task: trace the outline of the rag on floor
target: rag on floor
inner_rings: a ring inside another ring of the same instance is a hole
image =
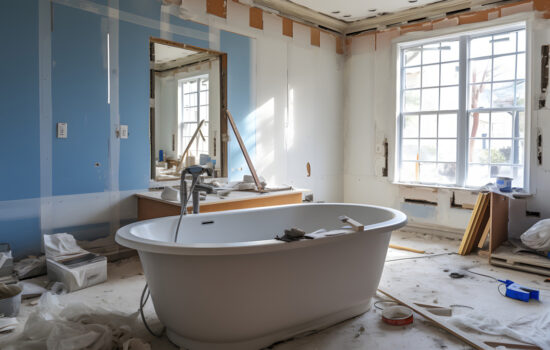
[[[50,293],[44,293],[41,298],[35,310],[29,315],[22,334],[7,345],[6,350],[32,350],[36,349],[57,350],[73,350],[77,349],[104,350],[118,349],[123,350],[151,350],[150,345],[139,338],[133,337],[132,332],[136,325],[138,312],[129,315],[111,311],[101,308],[93,307],[80,303],[71,303],[64,307],[59,301],[58,297]]]
[[[539,314],[530,314],[508,323],[504,323],[498,320],[480,313],[472,312],[451,317],[450,323],[464,329],[472,329],[487,334],[498,336],[507,336],[513,339],[528,343],[534,344],[545,350],[550,350],[550,312]]]

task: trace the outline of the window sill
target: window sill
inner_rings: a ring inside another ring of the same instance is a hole
[[[486,190],[481,187],[463,187],[448,185],[427,184],[415,183],[410,183],[393,181],[392,184],[404,187],[415,188],[437,189],[441,189],[461,191],[466,191],[474,193]],[[507,196],[512,195],[517,199],[521,198],[525,198],[532,197],[534,194],[526,192],[522,193],[501,193]]]

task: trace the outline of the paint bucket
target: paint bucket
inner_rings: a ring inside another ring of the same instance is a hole
[[[412,310],[408,308],[403,306],[397,305],[398,306],[393,306],[385,308],[382,313],[382,320],[386,323],[390,325],[401,326],[411,324],[413,321],[413,314]]]
[[[512,180],[514,179],[507,177],[497,177],[496,185],[498,189],[502,192],[511,192],[512,190]]]
[[[19,286],[13,285],[6,286],[2,284],[0,287],[0,315],[7,317],[15,317],[18,315],[21,302],[21,294],[22,290]]]

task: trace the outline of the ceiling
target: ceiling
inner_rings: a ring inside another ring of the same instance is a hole
[[[188,50],[181,48],[156,43],[154,44],[155,56],[155,63],[165,63],[197,53],[196,51]]]
[[[337,19],[347,22],[351,22],[388,13],[393,13],[416,7],[422,6],[441,1],[439,0],[340,0],[336,1],[332,0],[291,0],[292,2]]]

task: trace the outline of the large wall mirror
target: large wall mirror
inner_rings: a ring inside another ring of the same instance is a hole
[[[227,100],[227,54],[158,38],[150,38],[150,99],[151,163],[151,177],[157,181],[178,179],[182,169],[186,166],[197,164],[212,167],[215,177],[227,177],[227,120],[226,116]]]

